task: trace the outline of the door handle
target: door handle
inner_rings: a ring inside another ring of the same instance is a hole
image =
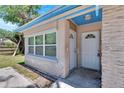
[[[96,54],[98,55],[96,56],[101,57],[102,55],[102,53],[100,52]]]
[[[97,53],[97,56],[100,57],[100,53]]]
[[[99,58],[101,55],[101,51],[99,49],[97,55]]]

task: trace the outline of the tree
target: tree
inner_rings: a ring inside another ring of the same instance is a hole
[[[40,5],[1,5],[0,8],[0,17],[3,18],[4,21],[7,22],[11,22],[13,24],[18,24],[16,25],[21,26],[35,18],[39,16],[38,11],[41,7]]]
[[[16,25],[21,26],[25,24],[35,18],[39,16],[38,11],[41,7],[40,5],[2,5],[4,6],[0,6],[0,16],[4,21],[8,23],[9,22],[11,22],[13,24],[18,24]],[[1,30],[0,33],[1,33],[1,37],[5,37],[5,38],[9,39],[17,44],[17,47],[14,53],[15,56],[17,50],[19,49],[23,54],[24,50],[24,41],[23,34],[18,32],[5,31]]]
[[[7,31],[3,29],[0,29],[0,38],[4,39],[8,39],[14,42],[17,46],[13,55],[14,56],[15,56],[18,50],[22,53],[24,53],[24,41],[23,34],[18,32]]]
[[[7,39],[11,40],[12,41],[17,44],[18,43],[18,39],[19,35],[18,37],[18,32],[6,31],[8,30],[2,29],[0,27],[0,38]]]
[[[0,29],[0,38],[6,39],[5,38],[10,40],[16,43],[19,41],[15,38],[15,37],[17,33],[16,32],[8,31],[4,29]]]

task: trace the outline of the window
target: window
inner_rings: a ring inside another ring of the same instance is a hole
[[[38,45],[44,44],[43,43],[43,35],[38,35],[40,36],[36,36],[35,39],[35,44]]]
[[[56,44],[56,33],[54,32],[55,33],[46,34],[45,37],[45,44]]]
[[[30,54],[34,54],[34,46],[29,46],[29,52]]]
[[[89,34],[84,38],[86,39],[95,38],[95,35],[93,34]]]
[[[28,46],[29,54],[31,54],[43,56],[56,57],[56,32],[51,32],[53,33],[45,33],[41,35],[38,35],[33,37],[29,37],[28,42]]]
[[[28,40],[28,48],[29,54],[34,54],[34,37],[30,37]]]
[[[30,37],[29,40],[28,44],[30,45],[34,45],[34,37]]]
[[[43,55],[43,46],[36,46],[36,55]]]
[[[45,46],[45,55],[48,56],[56,56],[56,46]]]
[[[46,34],[45,37],[45,56],[56,56],[56,33],[54,32],[55,33]]]

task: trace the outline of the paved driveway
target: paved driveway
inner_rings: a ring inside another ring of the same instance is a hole
[[[6,67],[8,68],[4,68],[0,69],[0,88],[20,88],[31,87],[35,87],[32,82],[17,72],[11,67]]]

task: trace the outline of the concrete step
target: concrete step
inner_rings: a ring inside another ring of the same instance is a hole
[[[58,80],[52,84],[50,88],[74,88],[74,87],[67,83],[61,80]]]

